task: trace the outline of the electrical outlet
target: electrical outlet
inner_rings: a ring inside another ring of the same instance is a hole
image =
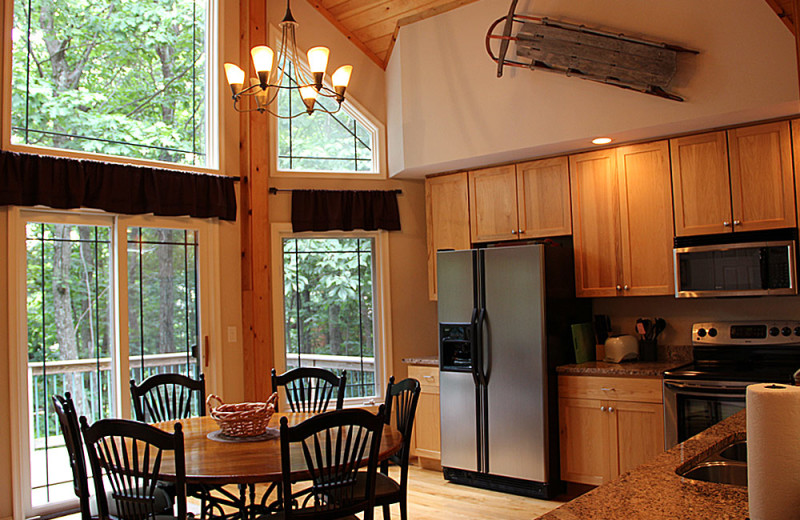
[[[227,339],[229,343],[235,343],[237,340],[237,328],[234,326],[229,326],[227,329]]]

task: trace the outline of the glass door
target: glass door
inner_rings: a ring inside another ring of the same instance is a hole
[[[45,515],[77,506],[71,469],[60,426],[52,407],[52,395],[71,394],[79,416],[86,416],[90,423],[106,417],[130,417],[129,380],[139,382],[155,373],[180,373],[195,378],[199,376],[200,301],[199,230],[188,228],[189,219],[163,219],[152,217],[121,217],[48,211],[22,211],[24,229],[26,322],[25,363],[24,389],[27,431],[20,450],[24,456],[22,481],[25,516]]]

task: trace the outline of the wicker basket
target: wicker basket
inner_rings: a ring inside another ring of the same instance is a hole
[[[270,420],[275,410],[275,404],[278,398],[278,393],[273,393],[266,402],[250,402],[231,404],[224,404],[220,398],[213,394],[208,395],[206,401],[210,416],[216,421],[224,435],[231,437],[249,437],[261,435],[265,433]],[[212,400],[219,403],[216,407],[212,406]]]

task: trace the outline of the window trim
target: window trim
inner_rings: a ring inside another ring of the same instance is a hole
[[[353,109],[351,116],[364,125],[374,127],[373,136],[373,148],[375,171],[359,173],[351,173],[332,171],[303,171],[283,170],[278,168],[278,126],[279,118],[269,114],[269,141],[271,158],[270,163],[270,177],[279,178],[309,178],[377,180],[387,178],[386,127],[368,110],[349,94],[344,105],[350,105]],[[274,48],[280,48],[280,31],[275,25],[270,25],[270,35],[273,42]],[[301,66],[307,67],[306,59],[301,56],[298,61]]]
[[[27,338],[27,324],[26,277],[19,277],[19,270],[27,266],[25,242],[26,238],[25,223],[37,215],[70,224],[111,226],[111,249],[118,258],[111,260],[113,283],[110,296],[114,315],[114,354],[121,374],[129,374],[129,356],[121,356],[121,351],[128,352],[128,313],[121,310],[127,308],[127,291],[119,291],[117,287],[127,287],[127,227],[194,228],[198,234],[198,337],[212,345],[223,345],[222,336],[221,310],[219,304],[220,286],[219,227],[203,219],[184,217],[161,217],[150,215],[121,215],[95,210],[56,210],[40,207],[33,208],[12,206],[7,208],[8,286],[8,342],[10,414],[13,519],[24,519],[32,514],[43,515],[62,511],[77,504],[77,498],[31,509],[29,453],[31,438],[27,389],[27,357],[22,354]],[[205,375],[207,391],[214,394],[222,388],[223,360],[220,349],[208,349],[206,358],[201,357],[201,370]],[[119,417],[132,417],[129,383],[129,377],[115,377],[112,397]]]
[[[132,158],[93,152],[86,152],[32,145],[11,144],[11,123],[13,68],[13,58],[12,45],[5,45],[0,60],[2,64],[0,92],[3,108],[0,112],[0,147],[9,151],[81,159],[88,159],[114,163],[140,165],[153,167],[202,173],[219,173],[222,168],[221,164],[222,146],[220,127],[222,123],[220,100],[219,71],[222,66],[220,35],[225,16],[221,10],[222,0],[204,0],[208,3],[207,18],[208,29],[205,40],[207,61],[206,80],[203,87],[206,92],[206,162],[205,166],[187,165],[147,159]],[[5,11],[0,14],[0,34],[5,42],[11,42],[11,35],[13,31],[13,0],[4,3]]]
[[[393,360],[391,313],[390,304],[389,239],[387,231],[355,231],[313,232],[293,233],[291,223],[273,223],[271,227],[272,265],[272,296],[274,363],[275,370],[279,373],[284,373],[286,368],[285,349],[283,263],[282,239],[287,238],[328,238],[345,237],[370,238],[374,240],[373,263],[375,271],[373,275],[374,307],[374,350],[379,354],[375,364],[376,370],[375,378],[376,396],[365,398],[359,397],[345,399],[345,407],[362,407],[382,404],[385,397],[385,388],[388,381]]]

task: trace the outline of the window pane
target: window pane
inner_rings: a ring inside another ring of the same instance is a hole
[[[73,499],[72,476],[62,433],[52,406],[51,395],[68,393],[72,395],[78,415],[86,415],[90,422],[113,415],[111,360],[113,333],[111,322],[110,286],[111,278],[109,256],[111,248],[109,228],[58,224],[28,223],[26,227],[27,273],[28,383],[32,442],[30,455],[32,499],[32,506]]]
[[[61,0],[14,0],[12,116],[12,142],[17,143],[164,161],[181,164],[206,165],[206,18],[207,0],[119,0],[115,1]]]
[[[197,254],[197,241],[196,232],[192,230],[130,227],[128,231],[128,299],[130,378],[140,382],[153,374],[169,372],[179,373],[195,378],[199,376],[197,362],[191,349],[198,344]]]
[[[373,129],[369,129],[356,119],[351,112],[353,108],[345,103],[337,113],[333,114],[317,111],[310,115],[301,115],[293,119],[280,119],[278,125],[278,166],[279,170],[314,172],[373,172],[377,170],[373,160]],[[284,117],[303,112],[305,107],[298,92],[285,89],[278,94],[278,113]],[[317,104],[333,112],[337,105],[335,101],[318,96]],[[284,86],[289,84],[288,78],[284,75]]]
[[[375,360],[373,312],[373,239],[331,238],[293,239],[283,240],[286,369],[302,366],[317,366],[339,373],[347,369],[346,397],[367,397],[377,395],[375,384]]]

